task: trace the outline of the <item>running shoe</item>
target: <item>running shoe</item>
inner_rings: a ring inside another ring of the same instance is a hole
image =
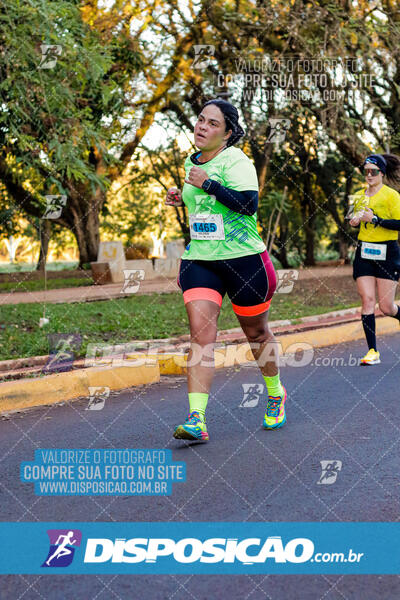
[[[363,365],[372,365],[381,363],[380,358],[380,353],[374,349],[370,349],[366,355],[361,359],[360,360],[360,364]]]
[[[193,410],[188,416],[184,424],[180,425],[176,427],[173,436],[177,439],[198,440],[206,442],[209,438],[205,421],[202,421],[198,412]]]
[[[266,429],[276,429],[282,427],[286,421],[285,404],[287,397],[287,393],[286,389],[282,386],[284,391],[284,395],[275,397],[270,395],[268,398],[265,416],[264,417],[263,427]]]

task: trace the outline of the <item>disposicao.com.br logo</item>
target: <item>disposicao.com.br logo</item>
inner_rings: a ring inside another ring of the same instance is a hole
[[[315,562],[358,562],[363,554],[354,552],[350,549],[347,556],[343,553],[317,553],[314,560],[314,543],[309,538],[294,538],[284,544],[280,536],[270,536],[266,538],[248,538],[240,540],[236,538],[211,538],[203,540],[196,538],[183,538],[177,541],[169,538],[117,538],[113,539],[103,538],[88,538],[84,558],[84,563],[105,563],[110,561],[114,563],[156,563],[166,557],[173,558],[176,562],[186,564],[199,562],[211,564],[220,563],[233,563],[237,562],[247,565],[264,563],[270,559],[277,563],[304,563],[308,561]]]
[[[48,537],[49,535],[50,546],[47,557],[41,567],[66,567],[70,565],[74,557],[75,548],[80,546],[82,537],[82,534],[80,530],[72,529],[52,529],[47,531]]]

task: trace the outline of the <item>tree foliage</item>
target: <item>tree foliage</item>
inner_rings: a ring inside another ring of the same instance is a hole
[[[132,114],[130,87],[132,74],[137,72],[140,62],[140,55],[131,39],[119,31],[106,40],[83,20],[79,3],[60,0],[45,2],[33,0],[29,4],[11,0],[0,11],[0,96],[0,177],[8,193],[18,208],[32,216],[42,218],[45,211],[46,195],[67,195],[67,203],[57,222],[71,230],[76,237],[83,262],[96,259],[98,242],[99,214],[106,198],[106,189],[110,182],[110,174],[118,163],[118,151],[123,137],[128,134],[133,124],[122,121]]]
[[[238,106],[247,133],[241,144],[256,166],[260,187],[260,232],[268,231],[271,199],[281,197],[286,186],[286,205],[277,228],[272,251],[286,267],[290,251],[295,251],[306,264],[313,264],[320,240],[328,235],[344,259],[353,240],[344,217],[352,187],[362,184],[357,168],[370,151],[399,151],[400,100],[399,35],[400,12],[397,1],[385,0],[350,2],[346,0],[308,2],[304,0],[256,2],[251,0],[147,1],[117,0],[99,5],[95,0],[81,2],[31,0],[29,5],[11,0],[0,11],[0,96],[0,178],[19,209],[40,218],[46,194],[65,193],[69,201],[58,222],[75,233],[83,262],[96,258],[101,214],[107,220],[107,191],[112,182],[127,176],[136,182],[121,208],[127,231],[139,228],[143,213],[139,194],[134,190],[143,174],[147,182],[155,179],[162,187],[182,184],[178,135],[192,136],[194,119],[204,102],[214,96],[226,97]],[[39,69],[43,43],[63,46],[55,69]],[[158,122],[166,132],[157,149],[149,146],[144,136]],[[283,139],[273,143],[271,135],[276,118],[291,123]],[[172,209],[183,236],[187,238],[187,215],[184,209]],[[309,97],[284,95],[287,89],[310,91]],[[198,47],[211,55],[199,69]],[[287,78],[274,86],[273,74]]]

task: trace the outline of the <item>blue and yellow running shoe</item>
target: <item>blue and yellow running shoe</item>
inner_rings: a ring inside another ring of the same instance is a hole
[[[264,418],[263,427],[266,429],[276,429],[282,427],[286,421],[285,404],[287,397],[287,393],[286,389],[282,385],[284,392],[283,396],[276,396],[278,397],[270,396],[268,398],[266,412]]]
[[[197,440],[207,442],[209,438],[205,421],[202,421],[198,412],[193,410],[188,416],[184,424],[180,425],[176,427],[174,432],[173,437],[177,439]]]

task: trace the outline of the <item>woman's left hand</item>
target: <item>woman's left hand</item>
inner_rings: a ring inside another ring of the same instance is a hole
[[[202,185],[207,178],[208,180],[208,175],[205,170],[204,170],[199,167],[195,166],[191,168],[187,179],[185,179],[185,182],[194,186],[201,189]]]
[[[363,213],[360,218],[361,221],[366,222],[371,222],[374,215],[374,212],[369,208],[365,208]]]

